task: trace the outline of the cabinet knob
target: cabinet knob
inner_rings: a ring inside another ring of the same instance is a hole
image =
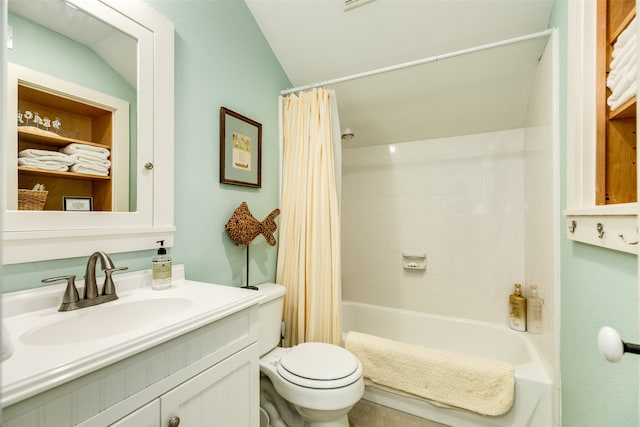
[[[180,424],[180,419],[178,416],[174,416],[169,420],[168,427],[178,427]]]
[[[147,162],[144,166],[146,170],[151,170],[155,167],[154,166],[152,162]]]

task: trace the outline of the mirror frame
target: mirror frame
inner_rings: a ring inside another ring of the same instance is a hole
[[[6,211],[5,176],[2,183],[3,219],[3,264],[11,264],[86,256],[97,249],[111,253],[126,252],[156,248],[156,240],[165,240],[165,246],[173,246],[175,228],[173,212],[174,88],[174,28],[173,23],[140,0],[64,0],[79,9],[138,39],[138,150],[136,170],[137,182],[137,212],[76,212],[72,213],[55,211]],[[4,139],[14,138],[17,132],[15,120],[8,120],[7,103],[3,97],[3,118],[6,131]],[[2,84],[8,88],[6,53],[2,58]],[[15,165],[15,153],[5,153],[5,165]],[[2,17],[3,28],[7,28],[7,14]]]

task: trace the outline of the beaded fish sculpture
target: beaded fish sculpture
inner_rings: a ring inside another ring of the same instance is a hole
[[[276,240],[273,234],[277,228],[275,219],[280,213],[280,209],[275,209],[261,222],[254,217],[251,213],[246,202],[242,202],[235,210],[227,223],[226,222],[225,228],[229,236],[236,244],[245,247],[260,234],[264,236],[268,244],[272,246],[276,245]]]

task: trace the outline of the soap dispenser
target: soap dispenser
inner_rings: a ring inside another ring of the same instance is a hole
[[[509,327],[518,331],[526,331],[526,321],[527,301],[521,294],[521,284],[516,283],[514,293],[509,296]]]
[[[152,289],[157,290],[167,289],[171,286],[172,278],[172,263],[171,259],[167,254],[166,248],[164,248],[164,239],[156,242],[160,243],[160,247],[157,251],[157,255],[152,258]]]
[[[532,333],[541,335],[543,327],[542,319],[543,311],[543,299],[539,297],[538,290],[536,285],[527,286],[527,330]]]

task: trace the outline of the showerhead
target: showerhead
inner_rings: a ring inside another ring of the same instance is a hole
[[[346,128],[342,131],[341,138],[344,142],[345,141],[352,139],[355,135],[351,129],[350,128]]]

